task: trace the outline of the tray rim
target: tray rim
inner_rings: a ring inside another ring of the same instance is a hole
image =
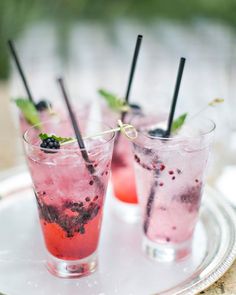
[[[236,258],[236,220],[235,211],[233,207],[223,195],[216,189],[206,185],[205,190],[211,194],[211,200],[204,198],[202,203],[209,204],[215,206],[220,210],[224,209],[224,211],[228,216],[234,229],[234,238],[230,252],[226,251],[225,254],[228,253],[227,257],[223,260],[221,264],[216,265],[211,271],[190,286],[184,286],[185,281],[167,290],[160,293],[154,293],[153,295],[163,294],[164,295],[189,295],[196,294],[204,290],[210,286],[223,276],[234,262]],[[5,173],[0,173],[0,183],[4,184],[5,181],[8,181],[12,178],[20,176],[23,174],[28,177],[28,181],[25,185],[21,183],[22,189],[28,189],[31,183],[29,180],[29,174],[27,170],[24,166],[20,166],[15,169],[14,168],[4,172]],[[5,201],[8,197],[8,195],[14,194],[18,191],[13,189],[5,196],[0,194],[0,202]],[[179,290],[180,291],[174,290],[181,284],[183,284],[183,289]],[[229,227],[229,223],[227,222],[227,223]]]

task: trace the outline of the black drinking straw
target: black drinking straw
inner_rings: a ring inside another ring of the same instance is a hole
[[[125,97],[125,101],[128,105],[129,101],[129,97],[132,84],[135,71],[138,57],[140,49],[143,36],[142,35],[138,35],[136,41],[135,49],[134,52],[132,61],[131,66],[128,83]],[[121,121],[124,122],[125,118],[125,117],[127,113],[128,112],[124,111],[121,114]],[[115,143],[117,143],[118,142],[120,137],[120,133],[118,133],[116,139]],[[116,146],[115,144],[115,146],[114,149]]]
[[[33,97],[28,84],[25,76],[20,62],[14,44],[12,40],[8,40],[8,45],[13,58],[16,64],[18,70],[23,82],[25,88],[29,99],[35,105]]]
[[[169,115],[167,128],[166,132],[164,132],[163,138],[168,137],[169,137],[171,133],[171,129],[173,121],[178,95],[182,77],[183,72],[186,59],[182,57],[181,57],[178,70],[176,82],[171,106]],[[146,215],[144,223],[144,232],[147,233],[150,221],[151,213],[153,205],[156,188],[158,186],[158,182],[156,178],[158,177],[160,173],[158,169],[156,169],[154,175],[154,180],[152,183],[151,187],[146,206]]]
[[[80,131],[79,126],[73,111],[72,109],[68,95],[64,85],[64,82],[62,78],[58,78],[57,80],[61,89],[63,96],[64,99],[68,109],[69,114],[72,124],[76,137],[78,144],[81,150],[81,153],[87,165],[87,167],[90,173],[93,174],[95,171],[94,167],[89,159],[89,157]]]
[[[138,35],[137,38],[134,53],[131,66],[129,77],[126,93],[125,98],[125,100],[128,104],[129,100],[129,97],[131,88],[134,75],[136,67],[138,57],[140,49],[143,36],[142,35]]]
[[[138,57],[142,41],[143,36],[142,35],[138,35],[137,38],[134,52],[132,61],[131,66],[128,83],[125,98],[125,102],[128,103],[129,101],[130,92],[132,84],[135,71]],[[126,112],[122,112],[121,117],[121,121],[123,122],[125,118]]]
[[[179,64],[178,72],[175,87],[172,102],[169,115],[168,121],[167,130],[165,134],[166,137],[169,137],[171,133],[171,130],[174,117],[175,110],[179,92],[181,81],[186,59],[183,57],[181,57]]]

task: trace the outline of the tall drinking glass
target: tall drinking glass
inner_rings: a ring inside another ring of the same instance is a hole
[[[129,139],[124,136],[119,136],[115,143],[113,156],[112,163],[112,182],[114,194],[115,209],[116,209],[118,215],[124,220],[128,222],[135,222],[139,219],[140,215],[138,203],[138,197],[137,193],[135,177],[134,168],[134,162],[132,152],[132,144]],[[166,115],[160,114],[156,115],[150,114],[149,116],[145,116],[141,111],[127,113],[125,119],[125,123],[134,123],[145,128],[148,126],[152,126],[158,123],[164,119]]]
[[[38,135],[40,132],[57,135],[63,137],[74,137],[74,133],[69,121],[59,121],[52,120],[52,123],[42,123],[41,130],[36,133],[33,127],[27,130],[24,136],[24,141],[28,163],[32,178],[39,214],[40,222],[45,243],[47,250],[47,267],[50,272],[58,276],[67,278],[84,276],[94,271],[97,265],[97,249],[99,240],[102,218],[103,207],[110,171],[110,166],[115,135],[114,133],[104,135],[85,140],[86,151],[90,162],[86,162],[83,156],[85,150],[81,151],[78,146],[77,142],[63,145],[58,149],[54,150],[40,148],[40,141]],[[82,121],[80,125],[83,134],[86,135],[86,128],[92,133],[91,125],[96,127],[95,133],[109,128],[101,124]],[[92,164],[94,168],[92,173],[90,168]]]
[[[133,145],[134,149],[136,179],[138,194],[143,216],[143,231],[144,235],[143,244],[143,249],[150,258],[162,261],[171,261],[181,259],[187,256],[191,253],[191,247],[194,230],[198,219],[198,215],[206,173],[206,168],[215,125],[212,121],[199,117],[191,120],[183,126],[178,135],[164,139],[160,137],[153,137],[148,130],[140,130],[138,136]]]

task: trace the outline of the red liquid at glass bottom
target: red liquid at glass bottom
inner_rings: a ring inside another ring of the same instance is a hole
[[[89,256],[95,252],[97,248],[99,239],[102,209],[102,204],[98,201],[102,199],[96,196],[92,199],[88,198],[83,202],[76,202],[66,199],[59,206],[51,205],[47,205],[37,198],[40,216],[40,222],[42,227],[45,243],[48,250],[51,254],[53,256],[63,260],[78,260]]]

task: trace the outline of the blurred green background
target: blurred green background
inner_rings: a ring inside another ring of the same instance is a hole
[[[185,56],[187,60],[184,76],[180,91],[180,98],[177,107],[177,113],[185,111],[192,113],[201,108],[216,97],[223,97],[226,103],[215,110],[210,110],[207,115],[217,121],[217,127],[215,161],[217,168],[212,171],[212,179],[216,179],[228,163],[235,163],[236,131],[236,118],[233,111],[236,106],[236,0],[129,0],[0,0],[0,132],[2,136],[0,140],[0,171],[23,164],[23,155],[19,133],[17,133],[18,121],[18,113],[10,98],[26,95],[23,85],[7,47],[7,41],[10,37],[14,41],[34,97],[36,101],[46,97],[53,103],[63,103],[54,78],[61,74],[65,77],[71,96],[76,106],[80,107],[84,104],[97,105],[101,100],[97,94],[97,89],[101,87],[123,96],[126,88],[131,60],[137,34],[144,34],[130,100],[141,104],[148,111],[158,111],[169,107],[175,81],[176,73],[180,56]]]
[[[59,52],[65,55],[67,49],[65,39],[71,25],[77,21],[86,20],[106,22],[113,22],[118,19],[123,18],[137,20],[141,22],[148,23],[158,19],[163,19],[176,20],[182,22],[190,22],[200,18],[220,21],[235,28],[236,24],[236,0],[173,0],[145,0],[141,1],[131,0],[100,0],[96,1],[88,0],[0,0],[0,80],[9,78],[9,57],[6,46],[6,40],[9,38],[15,38],[21,34],[25,27],[37,22],[48,21],[56,24],[57,32],[64,40],[60,45]]]

